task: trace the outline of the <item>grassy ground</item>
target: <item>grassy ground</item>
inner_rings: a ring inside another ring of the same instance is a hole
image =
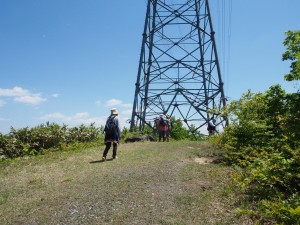
[[[118,159],[113,161],[100,162],[103,146],[72,152],[54,152],[46,155],[0,162],[0,224],[115,224],[131,224],[160,224],[164,225],[195,224],[252,224],[243,218],[238,218],[234,212],[235,199],[226,186],[229,181],[230,168],[220,164],[204,164],[194,160],[199,157],[217,154],[207,143],[199,142],[179,142],[159,143],[145,142],[137,143],[123,144],[119,146]]]

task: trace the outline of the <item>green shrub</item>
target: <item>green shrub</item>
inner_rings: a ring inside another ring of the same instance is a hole
[[[99,137],[103,137],[101,134],[101,128],[96,128],[93,123],[89,126],[81,125],[78,127],[69,128],[65,125],[61,126],[57,124],[53,123],[51,124],[47,123],[46,125],[42,124],[37,126],[30,129],[28,127],[24,128],[18,129],[11,128],[10,133],[6,135],[0,134],[0,154],[6,156],[4,157],[13,158],[21,156],[41,154],[47,149],[51,150],[56,149],[68,149],[68,146],[73,144],[74,147],[76,143],[92,143],[99,140]]]
[[[300,116],[299,112],[300,98],[299,93],[287,94],[279,85],[275,85],[264,93],[253,94],[250,91],[242,96],[240,100],[234,101],[227,107],[230,117],[231,124],[225,128],[225,132],[210,139],[216,145],[220,146],[226,150],[225,160],[228,164],[238,166],[245,169],[241,172],[234,175],[235,183],[242,193],[246,195],[245,201],[251,202],[241,212],[247,213],[266,223],[276,220],[279,224],[299,224],[300,168],[300,140],[299,136],[300,130]]]

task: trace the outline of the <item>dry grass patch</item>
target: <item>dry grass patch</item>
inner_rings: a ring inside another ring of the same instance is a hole
[[[145,142],[124,144],[119,147],[118,159],[113,161],[100,162],[103,147],[86,149],[81,151],[53,153],[41,156],[24,159],[19,159],[0,163],[1,190],[0,195],[0,224],[131,224],[242,224],[232,211],[235,200],[229,195],[224,194],[224,189],[228,182],[228,174],[232,169],[218,164],[201,164],[193,162],[190,159],[204,155],[211,155],[216,154],[208,144],[199,142],[179,142],[159,143]]]

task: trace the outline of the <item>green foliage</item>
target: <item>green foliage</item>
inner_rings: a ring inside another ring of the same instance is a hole
[[[171,126],[170,135],[174,140],[179,140],[188,139],[190,135],[189,136],[189,132],[185,127],[184,129],[183,124],[181,120],[176,118],[172,116],[170,119]]]
[[[128,128],[124,127],[122,131],[121,132],[121,137],[120,138],[122,141],[129,137],[130,131]]]
[[[204,135],[198,130],[197,129],[195,125],[193,124],[191,124],[188,135],[188,139],[191,140],[199,141],[202,140],[206,139]]]
[[[286,154],[282,153],[277,153],[269,154],[268,157],[262,158],[256,158],[252,164],[250,164],[244,176],[243,182],[241,184],[246,187],[247,192],[251,193],[253,198],[262,198],[267,199],[278,198],[278,197],[286,199],[294,193],[297,193],[300,189],[300,176],[299,178],[300,171],[299,162],[297,162],[293,156],[298,150],[291,152],[291,155]]]
[[[0,134],[0,155],[4,155],[3,154],[4,149],[7,144],[8,140],[7,140],[6,136],[1,133]]]
[[[240,188],[248,197],[248,201],[253,202],[249,208],[244,211],[265,221],[269,221],[276,220],[284,224],[298,224],[300,217],[299,211],[300,187],[300,141],[299,137],[300,129],[299,109],[300,97],[299,93],[288,94],[278,85],[274,85],[264,93],[253,94],[250,91],[243,95],[240,100],[231,102],[227,109],[230,116],[231,124],[225,128],[225,132],[214,138],[215,143],[227,150],[225,158],[229,164],[245,168],[244,172],[234,176]]]
[[[231,124],[225,128],[225,133],[220,135],[219,142],[228,150],[229,158],[234,162],[247,161],[243,163],[251,162],[251,158],[260,155],[266,154],[278,151],[284,147],[294,149],[300,146],[298,135],[300,131],[300,122],[297,103],[300,103],[300,98],[299,94],[286,94],[279,85],[274,85],[265,93],[254,94],[250,92],[243,95],[240,100],[234,101],[228,106],[230,113]]]
[[[148,135],[152,135],[152,129],[148,127],[147,128],[145,127],[146,128],[145,131],[139,131],[139,129],[135,129],[135,131],[131,132],[130,131],[128,128],[124,127],[122,131],[121,130],[121,135],[120,140],[123,144],[127,138],[134,136]]]
[[[153,129],[151,127],[147,126],[145,126],[143,132],[143,134],[148,135],[153,135]]]
[[[84,125],[83,124],[78,127],[74,127],[68,130],[68,132],[66,132],[67,143],[71,143],[76,141],[81,142],[88,142],[93,140],[96,139],[101,130],[95,127],[93,122],[89,127],[87,127]]]
[[[299,147],[299,143],[300,123],[300,113],[299,109],[300,103],[300,93],[291,93],[293,94],[288,94],[286,97],[286,102],[287,106],[286,108],[285,117],[282,118],[282,123],[283,127],[282,128],[291,147],[295,149],[295,148]]]
[[[295,30],[297,31],[290,31],[286,32],[286,37],[284,42],[283,43],[286,48],[286,50],[282,56],[282,60],[292,60],[291,64],[290,69],[291,67],[290,73],[289,73],[285,75],[285,79],[288,81],[299,80],[300,78],[300,30]]]
[[[300,140],[299,136],[300,132],[300,92],[288,94],[278,85],[274,85],[264,93],[258,93],[256,94],[249,92],[243,95],[239,101],[233,101],[223,112],[230,116],[231,124],[225,128],[225,132],[211,139],[217,144],[227,150],[225,158],[229,164],[243,168],[242,172],[235,174],[233,178],[237,185],[246,195],[246,200],[253,204],[249,204],[241,211],[255,217],[264,223],[273,223],[274,220],[281,224],[300,224]],[[300,79],[300,31],[287,31],[284,43],[286,50],[282,57],[283,60],[291,60],[290,73],[285,75],[286,80],[291,81]]]
[[[262,209],[261,212],[265,218],[275,218],[276,220],[281,222],[281,224],[292,224],[290,225],[296,224],[300,224],[300,198],[299,194],[295,194],[297,195],[292,196],[292,198],[287,201],[275,201],[277,202],[264,200],[259,203],[259,207]]]
[[[11,158],[28,155],[34,155],[43,153],[44,150],[51,149],[65,149],[69,146],[74,145],[74,143],[85,143],[94,141],[98,139],[101,132],[100,128],[95,128],[94,123],[89,126],[81,125],[78,127],[69,128],[65,125],[61,126],[57,124],[53,123],[51,124],[47,123],[46,125],[42,124],[30,129],[28,127],[15,130],[17,129],[12,128],[9,134],[5,135],[1,134],[0,137],[0,154],[6,157]]]

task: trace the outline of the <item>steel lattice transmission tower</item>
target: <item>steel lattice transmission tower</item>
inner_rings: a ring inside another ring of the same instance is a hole
[[[130,125],[131,130],[137,125],[142,131],[146,125],[153,126],[154,118],[160,114],[167,114],[183,121],[192,133],[203,130],[205,126],[212,117],[217,117],[217,109],[226,104],[225,99],[221,74],[217,52],[208,0],[148,0],[137,78],[132,114]],[[217,124],[226,123],[226,118],[218,117]]]

